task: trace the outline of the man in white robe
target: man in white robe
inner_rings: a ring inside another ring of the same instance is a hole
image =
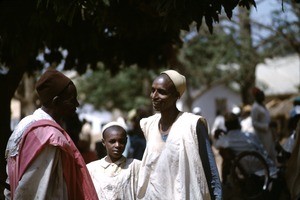
[[[271,119],[270,114],[268,110],[264,105],[265,95],[263,91],[257,88],[253,88],[253,94],[255,98],[255,102],[253,103],[251,112],[252,124],[254,128],[255,133],[258,137],[266,150],[273,161],[276,162],[276,157],[275,142],[270,129],[270,125]]]
[[[222,199],[222,192],[221,185],[214,157],[209,141],[206,120],[202,117],[191,113],[181,112],[176,108],[176,101],[180,98],[186,88],[185,77],[174,70],[168,70],[161,73],[154,81],[152,85],[151,97],[154,110],[160,112],[156,114],[141,120],[140,124],[147,141],[147,145],[144,154],[140,171],[139,182],[138,198],[143,199],[177,200],[194,199]]]

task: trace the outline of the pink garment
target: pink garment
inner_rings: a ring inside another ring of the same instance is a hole
[[[25,171],[38,154],[41,152],[46,145],[52,145],[62,149],[63,171],[64,178],[68,189],[68,199],[79,199],[94,200],[98,199],[97,194],[83,158],[68,134],[56,123],[50,120],[40,120],[33,123],[24,133],[19,148],[19,155],[13,157],[9,157],[7,161],[8,163],[8,172],[10,179],[11,194],[13,200],[13,195],[16,188]]]

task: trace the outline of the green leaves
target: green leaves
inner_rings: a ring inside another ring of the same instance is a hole
[[[135,66],[130,67],[122,70],[117,74],[114,77],[108,70],[100,69],[91,73],[87,77],[86,75],[81,78],[78,81],[77,87],[81,101],[91,103],[98,108],[105,108],[109,110],[114,108],[118,108],[124,111],[128,111],[134,108],[150,104],[149,93],[150,95],[149,82],[153,80],[150,79],[148,71],[139,69]]]

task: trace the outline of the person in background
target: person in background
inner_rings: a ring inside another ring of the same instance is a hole
[[[79,136],[78,147],[79,150],[86,164],[87,164],[93,161],[98,160],[98,156],[96,151],[91,149],[91,135],[89,134],[85,134],[81,133]]]
[[[299,113],[300,113],[300,96],[298,96],[294,98],[293,103],[293,107],[290,111],[290,115],[289,113],[290,118],[294,116]]]
[[[290,136],[296,133],[296,129],[300,116],[299,118],[300,112],[300,103],[297,102],[300,101],[300,100],[296,100],[298,99],[297,97],[294,101],[294,106],[290,112],[289,118],[288,120],[288,124],[289,136]]]
[[[207,124],[205,118],[191,113],[179,111],[176,106],[176,102],[183,94],[186,88],[186,81],[185,77],[174,70],[168,70],[163,72],[155,78],[153,82],[150,96],[152,101],[152,106],[157,113],[147,118],[141,119],[140,124],[146,139],[147,143],[140,170],[139,183],[138,198],[145,199],[222,199],[222,190],[218,172],[216,165],[214,156],[209,142],[208,135]]]
[[[248,151],[254,151],[260,153],[266,161],[269,167],[270,172],[271,176],[275,177],[278,170],[277,169],[276,165],[272,159],[269,156],[267,152],[257,136],[253,134],[246,132],[242,132],[240,122],[238,116],[233,113],[226,113],[225,118],[225,125],[227,130],[226,134],[219,137],[215,143],[216,148],[221,149],[229,149],[233,152],[234,156],[236,156],[243,152]],[[230,160],[228,160],[224,159],[225,162],[230,162]],[[226,171],[229,172],[229,170]]]
[[[81,130],[81,134],[87,135],[91,135],[92,133],[92,124],[89,120],[88,122],[85,118],[82,120],[82,126],[80,132]]]
[[[300,125],[299,120],[297,126],[296,131],[296,135],[295,144],[292,151],[291,155],[288,161],[287,160],[286,171],[286,181],[290,194],[291,198],[289,199],[294,200],[299,200],[300,198]]]
[[[300,97],[296,97],[293,101],[293,108],[291,109],[288,121],[288,125],[289,135],[288,139],[284,142],[282,146],[285,151],[289,153],[291,153],[294,147],[296,140],[296,130],[298,122],[300,118]]]
[[[138,175],[139,171],[140,161],[135,159],[128,159],[122,155],[125,149],[126,144],[127,140],[127,134],[125,130],[121,124],[117,122],[110,122],[103,127],[102,134],[102,142],[105,147],[107,152],[107,156],[99,160],[87,164],[87,167],[91,176],[97,192],[99,199],[104,200],[112,200],[116,199],[121,200],[132,200],[136,199],[136,193],[138,181]]]
[[[225,122],[224,116],[223,115],[221,111],[222,110],[217,110],[216,112],[216,116],[213,123],[211,130],[211,134],[213,139],[216,131],[217,130],[219,130],[226,131]]]
[[[128,121],[129,119],[131,125],[131,129],[128,132],[129,138],[131,142],[131,146],[130,155],[129,157],[136,158],[134,159],[142,160],[143,155],[146,147],[146,141],[142,131],[139,124],[141,118],[147,117],[151,115],[149,109],[142,107],[141,107],[130,112],[128,117]]]
[[[273,136],[270,129],[270,125],[271,119],[270,114],[268,110],[265,106],[264,103],[265,99],[265,95],[263,91],[257,88],[253,88],[253,94],[255,101],[252,106],[251,115],[252,120],[252,124],[254,128],[255,133],[258,137],[266,150],[271,158],[275,161],[276,161],[275,141],[274,140]]]
[[[91,122],[90,122],[85,119],[84,118],[81,122],[80,120],[81,125],[82,125],[80,130],[78,131],[80,132],[79,137],[77,144],[77,146],[80,152],[86,163],[87,164],[91,162],[99,159],[98,155],[96,150],[91,148],[92,144],[92,126]]]
[[[10,190],[3,191],[7,199],[98,199],[94,186],[83,159],[67,132],[61,127],[64,117],[69,117],[74,115],[78,104],[76,87],[70,79],[57,70],[50,69],[43,74],[37,82],[36,88],[42,107],[36,110],[33,114],[22,119],[12,134],[8,142],[5,155],[7,160],[7,171],[8,175],[7,182],[10,186]]]

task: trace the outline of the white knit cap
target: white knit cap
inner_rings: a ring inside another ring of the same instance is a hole
[[[172,81],[175,86],[177,91],[179,92],[180,96],[181,97],[184,92],[186,88],[186,80],[185,76],[181,75],[181,74],[174,70],[167,70],[162,72],[161,73],[161,74],[165,74],[169,76],[169,77]]]
[[[103,139],[103,134],[107,128],[114,126],[118,126],[124,129],[125,130],[126,130],[122,124],[118,122],[114,121],[108,123],[102,128],[102,132],[101,133]]]

